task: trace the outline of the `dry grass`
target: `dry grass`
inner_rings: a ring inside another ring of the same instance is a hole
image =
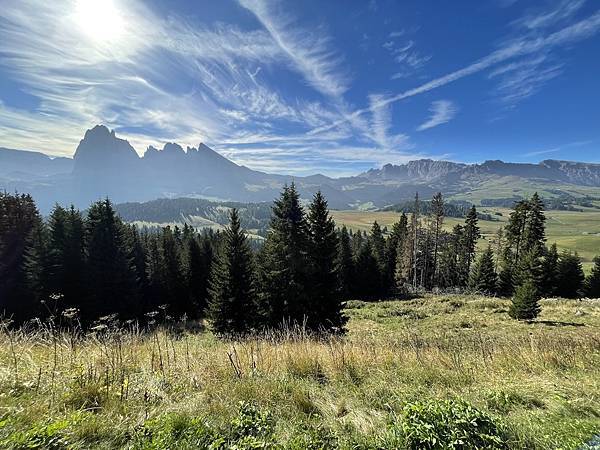
[[[241,401],[247,401],[273,416],[275,441],[286,447],[304,448],[306,435],[316,436],[322,447],[361,448],[387,448],[392,429],[406,403],[424,399],[464,399],[498,420],[509,431],[511,448],[576,448],[600,431],[600,303],[593,301],[546,300],[540,320],[530,324],[515,322],[507,317],[507,301],[471,296],[430,296],[416,300],[374,303],[349,302],[350,328],[346,338],[314,339],[296,333],[232,342],[218,341],[209,333],[190,334],[161,330],[148,334],[130,330],[75,337],[67,333],[4,331],[0,336],[0,446],[18,448],[34,434],[45,448],[56,441],[56,448],[110,448],[131,446],[137,430],[150,420],[174,414],[186,417],[203,417],[222,430],[229,427]]]

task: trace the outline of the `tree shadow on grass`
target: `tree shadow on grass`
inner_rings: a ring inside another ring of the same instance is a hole
[[[570,326],[579,327],[583,327],[586,325],[582,323],[568,322],[563,321],[541,320],[537,320],[532,322],[533,323],[537,323],[549,326],[556,327]]]

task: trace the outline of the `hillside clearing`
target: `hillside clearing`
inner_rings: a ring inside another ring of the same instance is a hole
[[[429,295],[411,300],[370,303],[352,301],[348,303],[349,330],[348,337],[317,340],[297,334],[229,343],[216,340],[209,332],[183,334],[161,330],[150,334],[104,330],[80,340],[67,334],[3,332],[0,338],[0,447],[19,448],[34,445],[57,448],[115,448],[131,446],[138,448],[186,447],[186,430],[204,424],[221,437],[238,428],[240,417],[260,422],[270,430],[265,442],[289,448],[371,448],[388,448],[406,441],[405,405],[426,400],[463,399],[491,417],[505,430],[510,448],[577,448],[600,430],[600,301],[543,300],[541,317],[532,324],[514,321],[507,316],[508,300],[473,296]]]

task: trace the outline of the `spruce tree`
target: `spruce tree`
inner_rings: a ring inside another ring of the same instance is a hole
[[[545,232],[545,224],[546,218],[544,212],[544,204],[537,192],[536,192],[527,203],[528,212],[527,213],[526,224],[523,233],[523,250],[528,251],[535,249],[543,251],[546,239]]]
[[[22,322],[38,314],[40,309],[35,297],[30,287],[27,264],[28,254],[34,247],[34,232],[39,238],[40,245],[44,244],[44,227],[34,201],[29,194],[9,194],[0,192],[0,315],[11,318],[17,323]]]
[[[478,225],[478,217],[476,207],[472,206],[469,211],[465,220],[464,231],[464,256],[466,265],[465,270],[467,277],[470,272],[471,265],[474,259],[475,259],[477,242],[481,236],[480,229]]]
[[[486,250],[481,255],[472,268],[469,284],[470,288],[475,291],[490,295],[495,293],[497,284],[497,275],[495,271],[494,255],[492,249],[488,246]]]
[[[538,316],[540,310],[539,301],[541,296],[539,290],[541,271],[541,263],[538,255],[539,251],[534,248],[522,254],[518,270],[517,284],[509,311],[509,315],[514,318],[520,320],[531,320]]]
[[[88,255],[87,274],[88,295],[86,301],[82,306],[82,314],[85,320],[90,322],[100,317],[115,313],[122,319],[134,318],[140,307],[138,301],[135,270],[126,243],[123,224],[117,216],[111,202],[107,199],[92,204],[88,211],[86,226],[86,235]]]
[[[372,280],[377,280],[380,275],[378,264],[374,256],[370,240],[367,240],[357,254],[355,264],[356,269],[355,278],[355,292],[358,298],[369,300],[376,298],[379,294],[379,287]]]
[[[542,281],[541,294],[545,297],[555,297],[558,286],[559,272],[558,273],[559,257],[556,244],[554,242],[545,253],[544,259],[542,265]]]
[[[338,245],[335,223],[329,214],[327,202],[319,190],[314,196],[307,215],[309,238],[308,260],[310,271],[310,315],[307,324],[310,328],[322,330],[341,330],[346,321],[342,313],[342,304],[338,287],[338,275],[336,262]]]
[[[209,300],[207,314],[214,332],[220,335],[241,334],[249,332],[255,324],[256,302],[251,250],[248,243],[246,233],[241,227],[239,216],[236,208],[231,211],[229,226],[223,232],[223,242],[210,275]]]
[[[191,318],[197,318],[203,316],[206,308],[208,295],[208,285],[213,256],[212,246],[209,239],[192,235],[187,240],[188,261],[186,267],[186,280],[189,291],[189,295],[192,307],[194,312],[189,313]]]
[[[384,290],[386,265],[385,250],[385,240],[380,226],[377,221],[374,221],[370,231],[369,239],[374,257],[377,263],[377,270],[378,274],[376,278],[372,279],[372,281],[375,290],[382,294]]]
[[[285,186],[279,198],[273,204],[270,230],[260,256],[260,271],[261,289],[260,304],[262,312],[271,326],[281,326],[284,322],[303,323],[310,314],[308,277],[309,271],[307,255],[308,243],[308,232],[305,214],[293,182],[289,187]]]
[[[576,298],[580,296],[585,279],[585,275],[582,266],[581,260],[577,253],[565,252],[560,255],[558,266],[558,282],[557,295],[566,298]]]
[[[169,306],[168,311],[175,318],[181,318],[184,314],[188,317],[193,316],[195,312],[190,300],[187,295],[188,291],[182,265],[182,260],[180,238],[180,231],[176,228],[173,230],[168,226],[163,229],[161,246],[164,269],[164,279],[165,283],[164,288],[164,303]]]
[[[438,284],[438,259],[440,243],[440,239],[445,213],[443,195],[439,192],[433,196],[431,204],[432,212],[432,225],[433,249],[433,265],[432,269],[433,281],[433,285]]]
[[[399,221],[394,223],[391,231],[386,243],[385,258],[386,256],[385,279],[385,287],[386,291],[394,290],[397,286],[395,281],[398,258],[398,252],[402,253],[404,250],[404,242],[407,238],[408,232],[408,219],[405,213],[402,213]]]
[[[594,265],[589,276],[587,278],[585,284],[585,295],[589,298],[600,298],[600,257],[596,256],[594,259]]]
[[[516,288],[509,311],[510,316],[518,320],[531,320],[537,317],[540,311],[539,302],[539,294],[532,280],[527,280]]]
[[[343,301],[344,300],[350,299],[354,292],[354,279],[355,273],[350,236],[346,227],[344,225],[339,233],[337,263],[338,283],[340,295]]]

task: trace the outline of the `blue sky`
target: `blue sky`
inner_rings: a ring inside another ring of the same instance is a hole
[[[43,151],[53,155],[72,155],[85,130],[102,122],[130,141],[141,155],[147,147],[173,141],[189,147],[203,142],[240,164],[264,171],[303,174],[319,172],[331,175],[353,174],[372,167],[428,156],[472,163],[492,159],[532,163],[549,158],[600,162],[600,3],[591,0],[337,1],[308,0],[298,1],[236,0],[203,1],[141,0],[3,0],[0,12],[0,146]]]

